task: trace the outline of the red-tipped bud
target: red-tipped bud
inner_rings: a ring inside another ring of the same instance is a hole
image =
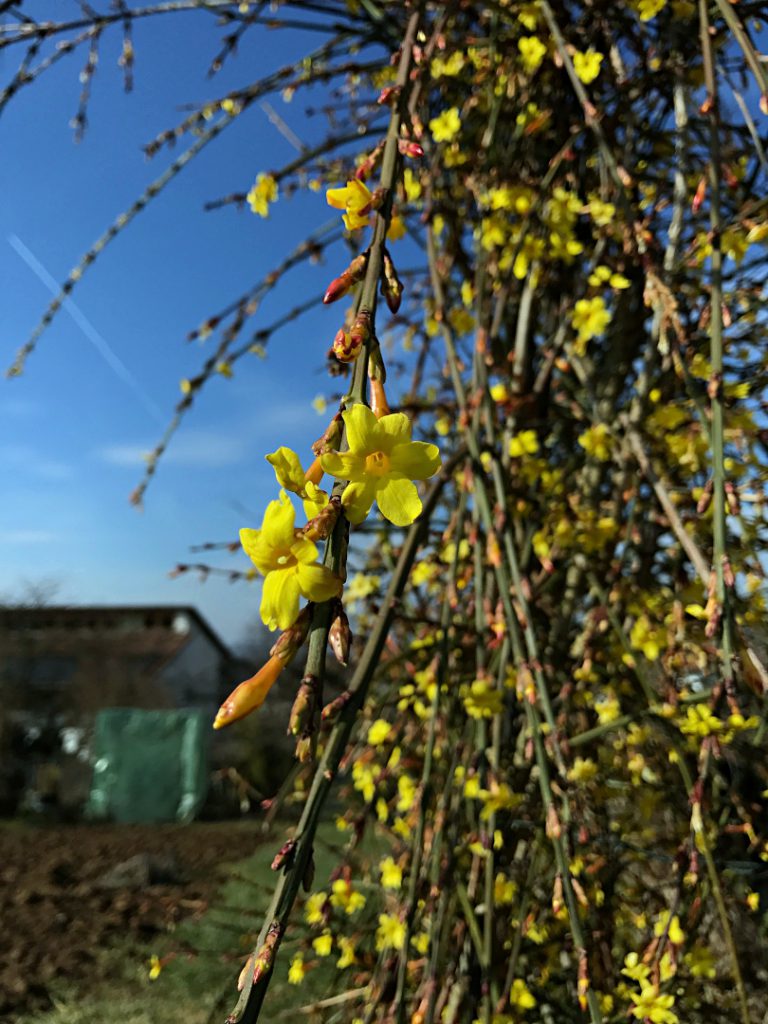
[[[284,843],[274,858],[271,865],[271,870],[276,871],[290,868],[294,857],[297,843],[295,839],[291,839]]]
[[[323,708],[321,716],[323,725],[332,724],[349,701],[353,695],[349,691],[345,691]]]
[[[265,975],[271,971],[274,961],[276,950],[282,934],[282,930],[279,921],[273,921],[268,931],[266,939],[255,958],[253,972],[253,983],[255,984]]]
[[[398,139],[398,148],[401,155],[413,158],[420,158],[424,156],[424,151],[422,147],[419,143],[406,139]]]
[[[705,197],[707,188],[707,180],[705,176],[702,176],[697,186],[692,203],[692,213],[696,215],[701,207]]]
[[[359,355],[362,349],[362,339],[358,338],[354,339],[350,333],[340,329],[335,336],[332,347],[332,351],[337,360],[344,363],[353,362]]]
[[[391,312],[395,315],[399,310],[403,292],[403,287],[397,275],[396,269],[389,253],[385,250],[383,256],[383,263],[381,285],[381,292]]]
[[[364,277],[368,260],[368,252],[366,251],[355,258],[343,273],[333,280],[326,291],[323,300],[324,304],[329,304],[346,295],[351,288]]]
[[[401,90],[401,86],[388,86],[383,88],[377,100],[377,104],[382,105],[386,104],[397,97]]]

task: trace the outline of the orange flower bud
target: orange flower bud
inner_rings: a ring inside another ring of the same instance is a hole
[[[272,655],[263,667],[253,676],[236,687],[220,707],[212,727],[217,730],[245,716],[263,704],[270,690],[277,680],[286,663],[280,655]]]
[[[318,455],[314,460],[304,475],[307,482],[311,482],[317,486],[320,482],[324,474],[320,463],[320,459]]]
[[[389,414],[391,410],[388,404],[383,382],[380,379],[374,378],[370,380],[370,407],[377,419]]]

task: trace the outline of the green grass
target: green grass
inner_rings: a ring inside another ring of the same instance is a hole
[[[235,982],[244,959],[254,944],[276,879],[269,864],[285,837],[283,828],[278,825],[273,838],[266,841],[251,858],[224,870],[222,887],[206,912],[200,918],[185,920],[174,932],[151,946],[134,945],[105,950],[101,959],[101,980],[87,987],[53,989],[54,1010],[22,1015],[16,1024],[103,1024],[115,1021],[125,1024],[202,1024],[211,1021],[219,1024],[236,1002]],[[290,932],[281,951],[269,995],[269,1020],[274,1020],[277,1014],[335,994],[337,973],[329,958],[328,965],[311,972],[300,987],[287,985],[287,968],[294,941]],[[315,889],[325,885],[332,867],[337,863],[343,839],[333,825],[320,826],[315,851],[316,868]],[[154,954],[162,957],[171,952],[177,952],[153,982],[148,977],[149,958]]]

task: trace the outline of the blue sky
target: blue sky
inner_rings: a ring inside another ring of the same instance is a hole
[[[142,477],[142,455],[156,443],[179,395],[179,379],[196,374],[209,348],[185,342],[187,332],[258,280],[311,229],[328,221],[323,194],[306,193],[276,205],[268,222],[233,207],[205,214],[204,201],[248,188],[257,173],[287,163],[296,153],[256,104],[215,140],[98,260],[72,294],[80,320],[62,311],[44,336],[21,378],[0,382],[0,596],[20,597],[27,582],[55,581],[59,600],[74,603],[193,603],[228,641],[239,642],[258,618],[259,589],[211,578],[202,586],[192,578],[167,579],[176,561],[192,560],[190,544],[235,538],[241,525],[258,526],[266,501],[276,496],[274,477],[263,455],[284,443],[306,455],[326,422],[311,407],[312,397],[337,390],[323,370],[324,354],[338,326],[340,308],[321,309],[283,330],[270,345],[268,360],[243,359],[230,382],[217,376],[202,394],[169,449],[147,493],[143,513],[129,506],[128,496]],[[119,29],[106,33],[95,79],[86,138],[76,146],[69,123],[77,108],[84,52],[67,57],[11,102],[0,122],[0,146],[6,156],[0,167],[0,356],[6,368],[52,297],[39,273],[61,280],[106,227],[169,162],[166,152],[147,162],[140,148],[157,132],[178,122],[182,105],[219,96],[303,55],[320,42],[316,34],[254,30],[236,58],[211,82],[204,75],[221,39],[210,14],[198,12],[137,23],[134,32],[136,60],[134,93],[122,93]],[[326,266],[303,268],[265,301],[253,327],[265,325],[310,292],[319,292],[346,263],[343,249]],[[289,126],[307,143],[325,136],[323,121],[305,117],[300,96],[289,104],[270,98]],[[17,65],[5,54],[0,61],[0,77],[6,82]],[[218,563],[245,569],[245,555],[224,555]]]

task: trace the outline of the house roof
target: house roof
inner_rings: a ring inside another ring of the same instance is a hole
[[[15,632],[30,629],[52,631],[59,633],[84,629],[93,632],[151,633],[156,638],[174,636],[178,638],[179,645],[183,644],[184,632],[180,618],[185,617],[193,622],[228,660],[234,656],[218,635],[195,607],[184,605],[114,605],[60,606],[50,605],[38,607],[0,607],[0,631]]]

